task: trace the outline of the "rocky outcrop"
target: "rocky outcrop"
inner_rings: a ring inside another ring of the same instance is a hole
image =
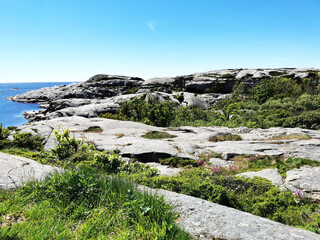
[[[23,182],[34,180],[41,180],[45,178],[48,174],[59,170],[58,168],[47,165],[43,165],[33,160],[22,157],[16,156],[11,155],[0,152],[0,189],[7,189],[19,187]]]
[[[172,101],[183,106],[191,106],[204,109],[229,96],[232,91],[235,87],[241,87],[241,89],[249,89],[262,80],[277,76],[278,77],[288,77],[302,79],[309,77],[316,78],[320,83],[319,70],[315,69],[296,69],[282,68],[280,69],[235,69],[219,70],[169,78],[155,78],[144,81],[142,78],[113,75],[97,75],[82,83],[78,83],[50,88],[44,88],[8,98],[13,101],[20,102],[24,102],[41,103],[44,109],[37,112],[29,112],[25,113],[25,117],[30,121],[36,121],[67,116],[97,117],[101,113],[112,112],[116,111],[122,103],[119,98],[129,100],[134,97],[141,96],[149,101],[163,102],[168,101]]]
[[[239,155],[251,154],[258,156],[282,156],[308,158],[308,159],[320,161],[320,154],[319,150],[320,142],[320,132],[315,130],[309,130],[297,128],[278,128],[262,129],[215,127],[192,127],[164,128],[147,125],[141,123],[99,118],[69,117],[63,117],[61,118],[31,123],[18,127],[18,131],[23,132],[30,132],[33,134],[39,134],[47,138],[45,148],[49,149],[55,146],[54,136],[51,134],[53,129],[64,129],[69,128],[74,136],[78,138],[84,138],[95,143],[98,148],[102,150],[113,149],[118,148],[125,157],[133,157],[141,158],[143,161],[150,162],[164,156],[176,156],[185,158],[196,159],[198,155],[205,153],[219,153],[222,157],[222,161],[229,160],[233,157]],[[208,140],[213,136],[222,134],[237,134],[243,139],[239,141],[228,141],[212,142]],[[147,139],[142,136],[151,131],[165,132],[175,137],[168,139]],[[291,140],[284,140],[280,143],[270,139],[279,136],[286,136],[287,134]],[[291,139],[290,136],[303,134],[311,138],[307,140]],[[93,126],[97,126],[101,128],[103,132],[87,132],[86,130]]]
[[[65,85],[39,89],[30,91],[23,94],[8,98],[10,100],[18,102],[29,102],[38,103],[49,102],[53,102],[60,99],[71,99],[75,98],[80,99],[100,99],[125,94],[133,88],[140,86],[144,80],[140,78],[123,76],[113,75],[103,75],[99,74],[101,75],[96,75],[85,82],[81,83],[74,83],[69,85]]]
[[[310,197],[313,199],[320,200],[320,167],[316,167],[304,166],[300,168],[288,171],[286,176],[285,183],[286,187],[292,191],[297,195],[303,197]]]
[[[141,87],[144,88],[151,88],[163,86],[189,92],[198,93],[204,93],[208,92],[213,93],[231,93],[234,86],[241,83],[250,87],[264,79],[274,77],[286,77],[301,78],[314,77],[319,78],[319,69],[312,69],[305,68],[301,69],[291,68],[280,68],[278,69],[232,69],[218,70],[182,76],[178,76],[173,78],[156,78],[150,79],[144,82]]]
[[[263,169],[263,170],[255,172],[247,172],[236,175],[239,176],[243,176],[251,178],[258,177],[266,178],[267,179],[273,183],[274,185],[278,186],[282,186],[283,184],[281,175],[278,173],[277,169]]]
[[[121,121],[109,119],[97,118],[69,117],[63,117],[55,119],[31,123],[19,127],[17,131],[24,132],[29,132],[36,135],[40,135],[46,138],[46,142],[45,149],[48,150],[54,147],[56,143],[52,131],[60,128],[64,129],[69,128],[73,136],[77,138],[83,138],[94,143],[98,149],[103,150],[119,149],[120,153],[123,157],[135,158],[144,163],[155,162],[159,162],[159,159],[174,157],[197,160],[203,155],[212,156],[222,156],[209,158],[209,164],[213,166],[228,167],[233,164],[232,157],[251,154],[255,156],[272,156],[299,157],[313,160],[320,161],[320,154],[319,150],[320,142],[320,132],[315,130],[309,130],[297,128],[290,128],[252,129],[243,127],[237,128],[215,127],[194,127],[164,128],[156,127],[135,122]],[[310,195],[313,199],[318,199],[319,186],[320,179],[318,179],[319,168],[303,168],[299,170],[294,170],[288,172],[285,186],[294,192],[298,189],[301,189]],[[282,179],[276,169],[270,169],[257,172],[246,173],[242,174],[248,177],[265,177],[278,186],[282,186]],[[213,142],[208,140],[214,136],[222,134],[238,134],[243,139],[239,141],[229,141]],[[172,135],[172,138],[154,139],[143,138],[145,134],[153,131],[164,132]],[[170,175],[178,173],[179,169],[170,169],[154,164],[165,175]],[[303,133],[311,139],[306,140],[292,139],[292,135],[302,136]],[[269,140],[281,135],[283,140],[287,134],[289,140],[284,140],[279,144],[278,140]],[[86,131],[91,127],[98,127],[102,130],[98,132]]]
[[[174,206],[174,210],[179,214],[179,218],[177,222],[185,231],[189,233],[197,239],[204,240],[220,239],[223,240],[267,240],[275,239],[280,240],[320,240],[320,235],[304,230],[288,226],[260,217],[234,209],[223,206],[197,198],[160,189],[152,189],[141,186],[140,189],[155,193],[164,197],[165,201],[169,204]]]

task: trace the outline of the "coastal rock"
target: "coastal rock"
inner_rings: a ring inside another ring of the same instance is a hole
[[[283,68],[279,69],[229,69],[206,72],[174,77],[162,78],[153,78],[145,81],[141,78],[124,76],[99,74],[82,83],[77,83],[30,91],[7,99],[18,102],[25,102],[40,103],[45,109],[38,112],[29,112],[24,114],[29,121],[36,121],[67,116],[74,116],[95,117],[102,113],[114,112],[121,106],[122,102],[112,103],[116,97],[120,96],[124,98],[128,95],[134,94],[146,96],[147,101],[161,102],[172,101],[182,105],[205,109],[230,96],[230,94],[235,87],[242,85],[248,90],[263,79],[268,79],[272,77],[290,77],[299,79],[303,79],[309,77],[316,78],[320,81],[319,74],[320,70],[314,69],[295,69]],[[73,108],[83,107],[88,106],[78,110]]]
[[[104,99],[68,99],[64,100],[62,99],[51,102],[46,110],[41,110],[37,112],[32,111],[23,113],[26,118],[31,121],[37,121],[62,117],[73,116],[80,116],[88,118],[93,118],[98,116],[107,112],[111,113],[115,113],[124,101],[128,101],[136,97],[142,96],[139,94],[126,94],[112,97]]]
[[[320,167],[303,166],[301,168],[288,171],[286,177],[285,182],[285,186],[292,191],[298,194],[301,194],[316,200],[320,200]]]
[[[7,99],[18,102],[31,102],[35,103],[52,102],[59,99],[68,99],[72,98],[89,99],[98,99],[115,96],[127,93],[129,89],[140,86],[144,80],[140,78],[123,76],[113,75],[104,75],[100,74],[95,76],[91,78],[85,82],[81,83],[75,83],[68,85],[57,86],[50,88],[42,88],[37,90],[33,90]]]
[[[274,185],[278,186],[282,186],[282,184],[283,184],[281,175],[279,174],[277,169],[263,169],[263,170],[255,172],[246,172],[238,174],[237,176],[243,176],[251,178],[258,177],[266,178],[267,179],[273,183]]]
[[[315,130],[281,128],[259,129],[229,128],[225,127],[190,127],[166,128],[156,127],[135,122],[121,121],[111,119],[97,118],[86,118],[73,116],[35,122],[18,127],[19,132],[30,132],[33,134],[39,134],[47,138],[46,149],[54,148],[55,142],[52,133],[53,129],[64,129],[69,128],[74,136],[78,138],[84,138],[95,143],[98,148],[102,150],[114,149],[118,148],[121,154],[127,157],[136,157],[144,162],[157,162],[159,158],[170,157],[174,156],[196,160],[200,154],[220,154],[224,159],[228,160],[233,157],[239,155],[251,154],[257,156],[271,156],[300,157],[320,161],[320,154],[319,150],[320,142],[320,132]],[[273,140],[267,139],[284,134],[302,133],[312,137],[308,140],[291,139],[280,144],[273,144]],[[220,135],[223,134],[239,134],[243,139],[239,141],[232,141],[210,142],[209,138],[214,135]],[[175,137],[167,139],[147,139],[142,136],[151,131],[167,132]],[[84,131],[93,126],[99,126],[103,131],[99,133]]]
[[[5,189],[16,188],[20,186],[24,182],[34,180],[41,180],[45,178],[48,174],[59,170],[58,168],[47,165],[43,165],[33,160],[22,157],[10,155],[5,153],[0,152],[0,189]]]

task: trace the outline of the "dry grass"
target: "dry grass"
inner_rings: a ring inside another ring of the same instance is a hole
[[[242,140],[242,137],[238,135],[232,134],[229,135],[219,135],[210,137],[209,140],[211,142],[227,141],[238,141]]]
[[[125,135],[123,134],[114,134],[114,136],[118,138],[121,138]]]
[[[150,132],[149,132],[142,136],[143,138],[152,139],[158,139],[173,138],[178,137],[174,135],[172,135],[166,132],[152,131]]]
[[[305,134],[291,134],[287,135],[283,135],[277,136],[271,138],[265,139],[263,140],[307,140],[312,139],[309,135]]]

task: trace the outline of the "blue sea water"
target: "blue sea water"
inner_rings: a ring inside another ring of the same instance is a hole
[[[7,97],[12,96],[18,95],[31,90],[38,89],[45,87],[60,86],[58,85],[70,84],[70,82],[66,83],[67,82],[40,82],[36,83],[0,83],[0,124],[2,123],[5,127],[12,126],[19,126],[28,122],[24,118],[22,114],[26,111],[36,110],[40,110],[38,104],[24,103],[19,103],[13,102],[6,100]]]

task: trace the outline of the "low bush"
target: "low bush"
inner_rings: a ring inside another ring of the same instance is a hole
[[[203,161],[198,161],[190,159],[185,159],[177,157],[172,157],[168,158],[162,159],[159,160],[161,164],[166,165],[168,165],[172,167],[197,167],[203,165]]]
[[[51,155],[59,161],[69,163],[71,166],[75,164],[96,167],[94,168],[102,169],[110,173],[115,173],[119,171],[123,162],[117,150],[113,151],[98,151],[92,143],[87,142],[83,139],[79,140],[75,138],[70,136],[70,129],[66,129],[63,131],[55,130],[54,132],[57,143],[56,147],[51,150]]]
[[[44,139],[40,136],[36,136],[31,134],[32,133],[18,133],[14,135],[13,145],[16,147],[21,148],[27,148],[31,150],[41,150],[43,147],[42,143]]]
[[[0,124],[0,140],[2,140],[6,139],[9,135],[9,129],[2,126],[4,125]]]

